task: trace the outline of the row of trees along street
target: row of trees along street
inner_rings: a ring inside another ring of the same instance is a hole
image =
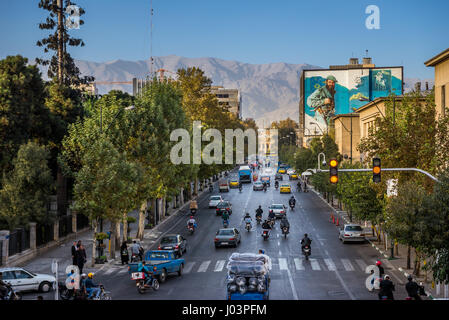
[[[365,162],[341,162],[343,158],[330,135],[312,139],[310,148],[300,148],[287,154],[287,161],[300,172],[316,167],[318,154],[324,151],[326,159],[335,158],[340,162],[339,168],[371,168],[373,156],[381,158],[383,168],[417,168],[425,170],[438,177],[439,183],[435,182],[424,175],[414,172],[395,172],[383,171],[382,183],[372,183],[372,172],[339,172],[339,182],[335,185],[329,183],[329,172],[314,174],[310,181],[318,191],[324,194],[328,201],[336,197],[340,207],[348,211],[350,218],[359,222],[370,221],[373,228],[373,235],[380,241],[385,241],[385,233],[396,242],[407,246],[407,269],[412,269],[411,250],[415,251],[415,260],[413,264],[413,274],[420,275],[421,268],[432,271],[433,279],[437,282],[449,282],[449,111],[445,116],[435,117],[434,93],[411,92],[405,95],[401,103],[396,102],[394,107],[393,96],[386,104],[385,116],[377,118],[376,126],[370,129],[368,136],[360,141],[358,149],[365,157]],[[395,194],[387,196],[387,187],[389,179],[397,179],[397,188]]]
[[[46,208],[51,194],[58,193],[58,201],[67,195],[74,201],[71,209],[88,216],[95,233],[94,240],[105,235],[98,232],[99,221],[105,220],[111,221],[111,258],[115,257],[115,247],[122,241],[128,240],[127,230],[128,212],[139,209],[138,237],[142,240],[145,227],[154,227],[153,215],[146,215],[155,210],[157,199],[162,199],[163,206],[184,189],[188,190],[187,195],[197,192],[198,182],[231,168],[234,165],[172,164],[170,160],[170,151],[175,142],[170,142],[170,133],[175,129],[185,128],[191,134],[194,119],[202,121],[202,133],[209,128],[218,129],[224,138],[224,129],[258,129],[252,119],[242,121],[218,103],[217,98],[211,92],[211,82],[198,67],[177,70],[177,80],[161,80],[154,78],[149,82],[142,94],[136,97],[120,91],[112,91],[102,96],[88,95],[80,89],[83,84],[93,81],[93,77],[82,77],[68,51],[67,46],[84,46],[84,41],[70,37],[62,13],[72,1],[63,1],[63,7],[59,8],[53,0],[40,0],[39,7],[50,13],[45,23],[38,25],[41,29],[55,32],[36,43],[47,53],[54,52],[49,59],[37,59],[38,63],[48,67],[49,81],[44,81],[37,66],[28,64],[28,60],[20,55],[7,57],[0,61],[0,163],[2,174],[0,185],[0,227],[12,230],[17,227],[27,227],[29,222],[50,222],[58,218],[50,215]],[[195,182],[195,190],[190,190],[191,182]],[[93,262],[96,256],[94,244]]]

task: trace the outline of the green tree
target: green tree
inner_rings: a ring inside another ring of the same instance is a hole
[[[278,136],[279,146],[288,145],[296,145],[297,136],[296,131],[299,127],[298,123],[288,117],[288,118],[283,120],[272,122],[271,127],[272,128],[278,129]]]
[[[49,222],[54,218],[49,215],[47,211],[47,206],[53,187],[53,180],[48,164],[49,152],[44,148],[33,142],[29,142],[20,147],[16,157],[13,162],[13,171],[3,174],[2,188],[0,191],[0,217],[8,224],[10,231],[19,226],[26,226],[30,222],[44,223]]]
[[[0,172],[12,170],[12,160],[16,157],[19,147],[29,140],[33,140],[42,145],[46,144],[52,135],[51,116],[48,110],[44,105],[44,84],[37,66],[27,65],[29,60],[19,55],[15,56],[9,56],[0,61]]]

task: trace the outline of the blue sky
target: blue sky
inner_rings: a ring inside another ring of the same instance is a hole
[[[366,48],[377,66],[389,66],[404,65],[405,77],[433,78],[433,69],[423,66],[425,61],[449,47],[449,0],[358,0],[322,1],[284,0],[271,1],[259,0],[153,0],[154,15],[153,24],[153,56],[163,56],[172,54],[189,57],[213,57],[256,64],[277,62],[296,63],[307,63],[324,67],[331,65],[347,63],[349,56],[364,57]],[[80,29],[70,31],[73,36],[83,38],[86,44],[83,48],[70,49],[72,56],[77,59],[101,62],[118,59],[127,60],[139,60],[148,59],[150,55],[150,41],[149,22],[150,0],[79,0],[74,2],[86,10],[85,23]],[[18,54],[31,58],[43,56],[43,51],[34,44],[48,32],[38,30],[38,23],[45,21],[46,12],[37,6],[38,0],[0,0],[0,57]],[[368,30],[365,26],[365,7],[374,4],[380,8],[380,30]]]

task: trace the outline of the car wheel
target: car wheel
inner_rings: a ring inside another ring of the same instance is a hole
[[[167,273],[165,269],[164,268],[159,276],[159,279],[160,283],[164,283],[165,282],[167,277]]]
[[[218,248],[220,246],[216,244],[215,243],[215,248]]]
[[[344,240],[342,240],[342,243],[345,244],[347,242]]]
[[[181,276],[183,271],[183,264],[181,264],[179,269],[178,272],[178,276]]]
[[[50,291],[52,287],[51,283],[46,281],[45,281],[41,283],[40,283],[39,287],[39,291],[45,293]]]

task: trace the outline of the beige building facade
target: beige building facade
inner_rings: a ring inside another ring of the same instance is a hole
[[[445,109],[449,107],[449,48],[434,57],[424,63],[428,67],[435,67],[435,99],[437,118],[441,115],[447,115]]]
[[[344,114],[338,115],[333,118],[334,123],[335,135],[335,141],[339,148],[339,152],[343,155],[344,159],[353,162],[360,161],[360,154],[358,150],[357,151],[357,146],[360,141],[360,130],[359,113],[351,113],[349,114]]]
[[[215,94],[217,98],[220,105],[227,107],[230,112],[234,113],[237,117],[241,119],[241,98],[240,93],[238,89],[232,89],[224,88],[221,86],[211,86],[211,93]]]

